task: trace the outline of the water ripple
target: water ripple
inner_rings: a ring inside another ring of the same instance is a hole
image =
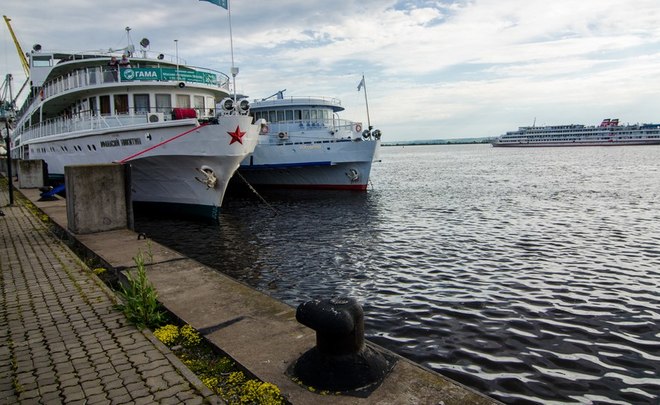
[[[578,404],[659,404],[660,388],[660,236],[658,147],[587,148],[541,148],[534,150],[503,150],[481,145],[385,148],[372,173],[373,188],[367,193],[269,193],[264,196],[280,213],[275,217],[255,198],[229,198],[224,204],[220,227],[173,220],[137,219],[138,229],[194,258],[294,306],[308,299],[341,295],[356,296],[365,308],[365,329],[370,340],[507,403]]]

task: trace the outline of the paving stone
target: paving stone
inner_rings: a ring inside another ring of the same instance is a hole
[[[127,398],[127,400],[131,400],[128,390],[124,387],[118,387],[120,388],[115,388],[108,391],[107,392],[108,399],[109,399],[114,402],[117,398]]]
[[[149,395],[151,396],[142,397],[135,399],[134,402],[135,405],[150,405],[155,403],[155,399],[154,399],[153,395]]]
[[[116,370],[110,366],[111,367],[101,369],[97,371],[99,378],[103,379],[103,380],[107,378],[108,377],[113,376],[117,374]]]
[[[43,224],[19,203],[9,208],[11,221],[0,221],[0,235],[11,234],[15,244],[7,245],[7,239],[0,237],[0,251],[9,253],[6,259],[3,255],[0,303],[0,403],[85,404],[131,403],[150,404],[158,402],[152,392],[160,392],[160,398],[167,403],[201,403],[203,396],[198,391],[190,389],[188,382],[145,335],[129,323],[122,313],[113,308],[115,300],[110,290],[103,286],[67,247],[51,234]],[[15,378],[20,383],[23,391],[17,397],[12,382]],[[0,191],[0,206],[6,203],[6,196]],[[150,372],[148,378],[139,374],[146,371]]]
[[[60,394],[60,390],[52,392],[44,393],[41,396],[41,400],[40,402],[47,405],[54,405],[61,404],[63,403]]]
[[[58,380],[55,374],[53,373],[49,374],[40,376],[37,378],[37,382],[39,386],[54,385],[58,385]]]
[[[91,367],[83,369],[79,372],[79,376],[81,383],[98,379],[99,378],[98,373],[97,373],[95,368]]]
[[[178,405],[182,402],[175,396],[171,396],[171,397],[164,398],[158,401],[162,405]],[[157,398],[157,394],[153,397]]]
[[[146,379],[146,384],[149,388],[152,393],[154,393],[158,391],[164,390],[168,388],[168,384],[167,383],[163,378],[159,376],[154,376],[156,377],[150,377]]]
[[[142,373],[146,371],[157,369],[163,367],[167,368],[171,367],[171,363],[169,363],[169,361],[164,358],[162,358],[162,359],[150,362],[146,364],[137,366],[138,370]]]
[[[31,399],[38,398],[40,395],[38,389],[32,389],[28,390],[25,390],[19,394],[19,400],[22,402],[30,401]]]
[[[101,380],[95,380],[93,381],[89,381],[82,384],[82,388],[84,392],[87,397],[99,394],[104,393],[104,388],[101,384]]]
[[[123,387],[123,383],[121,379],[120,380],[117,376],[113,376],[109,379],[105,379],[101,380],[103,385],[104,385],[106,391],[109,391]]]
[[[92,395],[87,397],[87,404],[90,405],[107,405],[111,404],[111,402],[107,397],[106,393],[102,393],[100,394]]]
[[[180,401],[180,403],[184,403],[187,405],[200,405],[204,403],[204,399],[199,397],[192,394],[184,393],[177,394],[177,397]],[[182,399],[180,396],[181,394],[183,397]]]
[[[65,399],[66,403],[67,402],[85,399],[85,395],[84,392],[80,386],[78,385],[74,385],[76,386],[70,386],[62,389],[62,394]]]
[[[47,394],[48,393],[59,392],[58,384],[54,383],[50,383],[52,384],[40,384],[39,387],[39,391],[41,395]]]
[[[145,385],[142,385],[141,388],[129,390],[129,393],[133,399],[138,399],[142,398],[147,397],[153,398],[153,395]]]

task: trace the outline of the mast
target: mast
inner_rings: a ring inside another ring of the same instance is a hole
[[[238,67],[235,67],[234,58],[233,36],[232,32],[231,15],[231,2],[227,1],[228,20],[229,26],[230,39],[231,61],[231,71],[233,82],[233,100],[235,105],[237,101],[236,77],[239,71]]]
[[[370,121],[370,120],[367,91],[365,79],[364,74],[363,74],[360,82],[358,86],[358,90],[359,92],[363,86],[364,88],[364,92],[366,108],[368,123],[368,130],[371,131],[372,127]]]

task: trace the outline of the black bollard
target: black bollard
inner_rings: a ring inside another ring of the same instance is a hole
[[[302,324],[316,331],[316,346],[305,353],[298,359],[293,368],[292,375],[304,384],[319,390],[347,392],[351,390],[353,394],[363,396],[367,395],[380,384],[395,362],[389,361],[379,352],[365,345],[364,334],[364,313],[357,301],[352,298],[334,298],[330,299],[307,301],[298,306],[295,318]]]
[[[362,308],[354,298],[336,298],[328,300],[317,300],[305,302],[298,307],[295,318],[302,324],[316,331],[316,344],[319,352],[328,355],[354,354],[362,350],[364,343],[364,316]]]

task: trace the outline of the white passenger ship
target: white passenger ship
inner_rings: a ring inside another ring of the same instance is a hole
[[[339,99],[322,97],[284,97],[281,91],[268,98],[252,102],[251,110],[256,120],[267,120],[267,126],[263,126],[256,149],[240,165],[239,172],[251,185],[273,188],[327,189],[344,190],[367,190],[372,164],[377,158],[380,145],[381,131],[363,127],[361,123],[340,119],[337,113],[344,110]]]
[[[660,144],[660,124],[643,124],[619,125],[619,119],[604,119],[599,126],[569,125],[532,127],[521,127],[516,131],[510,131],[493,141],[492,145],[496,147],[523,147],[566,146],[603,146]]]
[[[120,51],[130,54],[130,66],[108,66],[112,56],[120,57],[122,52],[45,52],[38,45],[28,54],[30,94],[18,113],[13,138],[13,156],[25,159],[44,159],[50,178],[63,180],[65,166],[116,162],[131,164],[132,198],[135,203],[155,204],[159,207],[175,208],[182,212],[213,218],[217,217],[228,182],[244,158],[255,149],[260,127],[249,114],[249,100],[230,97],[229,76],[216,71],[189,66],[179,59],[148,51],[148,40],[142,39],[142,50],[135,52],[135,47],[130,45]],[[222,109],[216,112],[216,104],[221,100]]]

